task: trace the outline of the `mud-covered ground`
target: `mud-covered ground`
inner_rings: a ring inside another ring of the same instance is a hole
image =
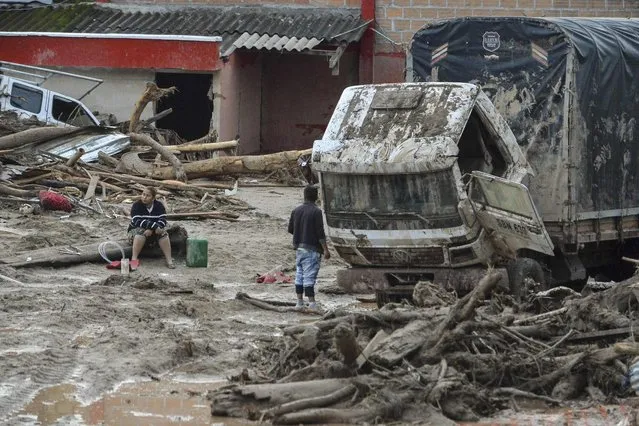
[[[313,315],[264,311],[233,298],[239,290],[257,297],[294,302],[293,284],[255,284],[255,276],[275,268],[294,268],[294,255],[286,226],[290,210],[301,201],[301,188],[242,188],[237,196],[257,208],[242,213],[239,222],[209,221],[180,221],[190,236],[207,239],[209,243],[209,268],[186,268],[184,259],[177,259],[175,271],[167,269],[161,259],[142,260],[141,268],[125,280],[102,264],[83,264],[71,267],[14,269],[0,266],[0,274],[13,278],[24,285],[0,279],[0,420],[9,424],[28,421],[22,409],[41,389],[61,383],[73,384],[77,392],[74,398],[84,403],[96,400],[125,380],[156,378],[178,373],[225,378],[240,371],[246,364],[247,353],[277,335],[281,327],[317,318]],[[124,217],[115,219],[77,214],[61,219],[58,213],[24,217],[7,204],[0,211],[0,257],[31,249],[57,245],[74,245],[124,237],[128,220]],[[320,274],[319,287],[330,285],[340,262],[336,257],[325,263]],[[318,295],[318,299],[327,308],[357,303],[353,296]],[[169,208],[177,201],[168,199]]]
[[[161,259],[143,259],[141,268],[125,280],[116,272],[107,270],[104,263],[84,264],[63,268],[39,268],[15,269],[0,265],[0,274],[20,282],[0,278],[0,424],[219,424],[220,419],[211,419],[206,400],[198,402],[203,417],[190,416],[190,423],[174,416],[157,423],[147,410],[136,410],[138,417],[126,422],[112,413],[108,422],[104,409],[91,417],[82,409],[128,386],[127,405],[133,393],[147,391],[129,388],[131,382],[163,385],[177,377],[210,382],[236,375],[249,365],[249,352],[268,346],[285,326],[311,322],[320,316],[294,312],[280,313],[260,309],[234,298],[239,291],[260,298],[293,302],[295,297],[292,284],[256,284],[255,276],[273,269],[292,270],[295,258],[286,226],[291,209],[301,201],[302,188],[240,188],[237,197],[254,206],[254,210],[242,211],[239,222],[209,221],[180,221],[190,236],[207,239],[209,243],[209,268],[186,268],[184,259],[177,259],[177,270],[168,270]],[[20,216],[16,206],[0,205],[0,258],[37,248],[74,245],[123,238],[128,222],[126,217],[110,219],[97,215],[48,213],[38,216]],[[561,408],[543,412],[504,412],[482,424],[566,424],[615,425],[630,418],[633,409],[595,406],[588,411],[573,411]],[[326,310],[343,306],[353,310],[375,309],[374,304],[357,302],[355,295],[337,295],[320,292],[334,284],[335,272],[345,264],[335,255],[320,270],[318,300]],[[168,199],[169,208],[179,207],[179,200]],[[54,396],[42,394],[52,389]],[[124,212],[130,205],[120,205]]]

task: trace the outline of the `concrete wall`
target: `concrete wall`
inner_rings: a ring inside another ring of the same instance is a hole
[[[155,72],[148,70],[112,70],[92,68],[91,69],[57,68],[61,71],[79,74],[104,80],[101,85],[81,101],[92,111],[98,111],[102,113],[110,113],[115,115],[118,121],[125,121],[129,119],[137,101],[146,88],[146,82],[155,80]],[[83,93],[91,87],[90,82],[65,77],[55,76],[48,80],[43,86],[50,89],[78,99]],[[154,113],[152,103],[145,108],[141,119],[150,118]]]
[[[254,52],[235,52],[230,58],[221,71],[214,74],[214,100],[213,123],[219,132],[219,139],[223,141],[235,139],[239,134],[240,140],[240,147],[238,152],[244,154],[260,152],[261,77],[262,69],[262,54]]]
[[[264,54],[262,89],[262,113],[261,132],[263,152],[310,148],[315,140],[321,137],[344,88],[358,83],[358,57],[356,52],[345,52],[340,60],[339,76],[332,75],[326,57],[300,54]]]

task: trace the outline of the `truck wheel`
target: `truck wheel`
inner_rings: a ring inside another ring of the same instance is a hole
[[[536,261],[529,258],[519,258],[512,262],[507,268],[509,279],[510,292],[514,296],[516,300],[521,301],[532,291],[541,291],[546,289],[545,275],[542,266]],[[535,282],[539,286],[534,286]]]

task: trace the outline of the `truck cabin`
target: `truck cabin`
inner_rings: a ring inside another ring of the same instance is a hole
[[[363,86],[347,89],[328,127],[323,140],[315,142],[313,157],[313,166],[321,175],[325,211],[329,227],[345,229],[374,230],[406,230],[455,228],[463,225],[458,209],[459,202],[467,197],[463,183],[467,183],[472,171],[480,171],[504,178],[522,177],[521,167],[511,167],[523,157],[510,130],[494,120],[497,116],[490,103],[477,101],[486,97],[476,86],[465,84],[423,84],[383,85],[372,91]],[[508,129],[508,134],[495,130]]]
[[[68,125],[80,127],[100,125],[97,119],[77,100],[38,86],[22,80],[0,74],[0,110],[11,110],[25,117],[35,117],[40,121],[60,125]]]

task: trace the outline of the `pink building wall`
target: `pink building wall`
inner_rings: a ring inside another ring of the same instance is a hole
[[[300,54],[286,54],[264,55],[262,94],[262,152],[270,152],[282,150],[311,148],[314,140],[321,138],[330,117],[343,89],[358,82],[358,61],[356,52],[345,52],[340,59],[339,76],[332,75],[326,57]]]
[[[239,153],[244,154],[256,153],[260,151],[260,135],[262,54],[254,52],[235,52],[229,59],[220,72],[220,83],[219,88],[220,92],[214,95],[222,100],[214,105],[219,107],[219,139],[223,141],[235,139],[239,134],[240,142]]]
[[[345,87],[358,83],[358,52],[345,51],[340,60],[339,75],[332,75],[326,57],[291,53],[249,51],[245,52],[235,52],[220,72],[217,97],[221,100],[213,105],[218,108],[220,140],[230,140],[240,136],[240,154],[310,148],[315,140],[321,137],[341,93]]]

